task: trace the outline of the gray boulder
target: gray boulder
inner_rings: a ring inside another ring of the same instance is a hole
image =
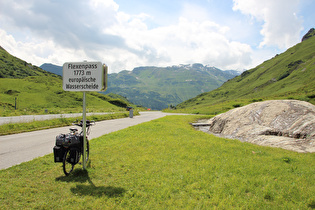
[[[228,112],[218,115],[208,121],[210,133],[227,138],[238,139],[242,141],[250,142],[260,145],[278,147],[299,152],[315,152],[315,106],[305,101],[291,100],[272,100],[268,101],[254,103],[228,111]]]

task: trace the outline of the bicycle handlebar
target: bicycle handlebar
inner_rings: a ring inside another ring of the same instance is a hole
[[[89,127],[95,125],[95,121],[86,120],[86,127]],[[83,120],[81,120],[80,123],[71,123],[74,125],[81,127],[83,127]],[[76,122],[78,122],[77,120]]]

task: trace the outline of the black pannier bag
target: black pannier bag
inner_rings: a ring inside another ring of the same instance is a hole
[[[68,161],[68,162],[73,164],[77,164],[80,160],[80,158],[81,156],[78,148],[71,148],[69,151],[70,155],[66,158],[70,158],[66,160]]]
[[[71,134],[61,134],[57,136],[56,137],[56,146],[69,147],[79,147],[80,145],[80,138],[81,140],[80,136]]]
[[[54,152],[54,161],[57,162],[63,162],[64,155],[66,151],[66,149],[62,146],[54,146],[53,150]]]
[[[65,138],[65,134],[61,134],[57,136],[56,137],[56,146],[63,146],[64,144]]]
[[[66,134],[65,137],[64,144],[62,144],[66,147],[78,147],[79,149],[80,145],[80,139],[78,135],[68,134]]]

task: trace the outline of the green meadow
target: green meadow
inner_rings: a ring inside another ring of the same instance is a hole
[[[80,165],[76,165],[74,173],[67,177],[63,174],[61,163],[54,163],[52,154],[0,171],[0,209],[172,209],[315,209],[315,154],[308,153],[303,154],[285,150],[278,148],[264,147],[238,141],[216,137],[194,129],[189,123],[198,120],[201,116],[169,116],[105,135],[90,141],[90,161],[86,171]]]

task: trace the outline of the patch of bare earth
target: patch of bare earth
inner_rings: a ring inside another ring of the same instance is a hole
[[[236,139],[243,141],[265,146],[279,147],[281,148],[298,152],[315,152],[315,106],[307,102],[295,100],[272,100],[268,101],[254,103],[228,111],[228,112],[215,116],[206,122],[207,126],[200,126],[199,129],[206,132],[219,136],[227,138]]]

